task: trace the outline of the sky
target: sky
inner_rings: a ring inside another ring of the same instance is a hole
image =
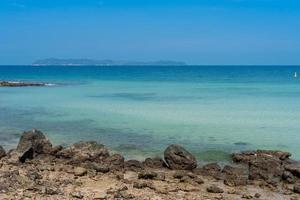
[[[294,0],[0,0],[0,64],[30,64],[38,59],[54,57],[59,58],[80,58],[126,60],[146,61],[159,60],[170,60],[183,61],[189,64],[212,65],[300,65],[300,0]]]

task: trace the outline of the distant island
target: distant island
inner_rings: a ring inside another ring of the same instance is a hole
[[[186,63],[177,61],[152,61],[148,62],[132,61],[112,60],[108,59],[104,60],[82,59],[64,59],[52,58],[49,58],[45,59],[41,59],[36,61],[31,65],[38,66],[123,66],[127,65],[142,66],[146,65],[149,66],[155,66],[159,65],[170,66],[175,66],[186,65]]]

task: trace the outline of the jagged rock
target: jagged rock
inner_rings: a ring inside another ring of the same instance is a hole
[[[224,175],[224,184],[230,186],[242,186],[247,185],[248,181],[248,174],[246,169],[245,168],[229,166],[230,165],[226,165],[223,169],[222,172]]]
[[[107,148],[102,144],[100,144],[94,141],[89,141],[87,142],[82,142],[76,143],[67,148],[66,148],[62,150],[57,153],[57,156],[69,159],[71,159],[76,163],[81,163],[87,161],[100,162],[105,158],[109,157],[109,152]]]
[[[18,155],[18,157],[21,162],[25,162],[26,159],[33,159],[36,155],[41,154],[48,154],[50,153],[52,149],[52,145],[42,132],[35,129],[31,131],[24,132],[21,137],[17,147],[16,152]]]
[[[110,168],[110,170],[123,170],[124,166],[124,159],[125,161],[124,157],[119,154],[115,154],[113,155],[108,157],[102,162]]]
[[[87,174],[87,169],[82,167],[78,167],[74,168],[74,175],[77,176],[83,176]]]
[[[154,183],[148,182],[144,182],[146,181],[140,182],[136,181],[138,182],[134,182],[133,184],[133,188],[141,189],[146,188],[155,189],[154,185],[152,184]]]
[[[247,151],[240,153],[234,153],[232,156],[233,161],[239,163],[243,163],[248,164],[250,160],[252,160],[258,157],[269,158],[271,157],[283,161],[288,160],[291,155],[289,152],[278,151],[262,150],[259,150],[255,151]]]
[[[1,145],[0,147],[0,159],[6,156],[6,153],[3,147]]]
[[[300,164],[287,164],[289,165],[285,165],[285,169],[293,174],[293,175],[298,177],[299,179],[300,177]]]
[[[56,195],[61,193],[61,191],[56,187],[52,187],[54,186],[50,187],[46,187],[45,190],[45,194],[50,195]]]
[[[149,168],[156,168],[158,169],[166,167],[166,165],[162,158],[161,158],[155,157],[157,158],[146,158],[144,162],[143,161],[143,166]]]
[[[296,179],[294,175],[289,171],[284,171],[282,175],[282,180],[286,181],[288,183],[295,183]]]
[[[193,172],[196,174],[206,176],[211,176],[217,179],[220,179],[221,177],[221,167],[216,163],[210,163],[203,166],[204,167],[194,169]]]
[[[143,171],[138,174],[138,178],[141,179],[153,179],[157,177],[158,175],[156,172],[147,170],[145,171]]]
[[[89,168],[93,169],[97,172],[106,173],[108,173],[110,170],[109,166],[106,164],[92,163],[90,163],[90,167]]]
[[[170,169],[187,170],[192,170],[196,168],[197,167],[197,163],[196,159],[192,154],[182,147],[178,145],[170,145],[164,152],[164,157],[167,164]]]
[[[129,160],[125,162],[125,169],[131,171],[139,171],[143,169],[143,165],[140,161],[136,160]]]
[[[207,189],[207,192],[212,193],[224,193],[224,190],[221,188],[215,185],[211,185],[213,186],[209,186]]]

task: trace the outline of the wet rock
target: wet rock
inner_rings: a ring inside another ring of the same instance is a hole
[[[157,177],[158,175],[157,173],[153,171],[152,171],[147,170],[143,171],[138,174],[138,178],[141,179],[153,179]]]
[[[32,159],[39,154],[48,154],[50,153],[52,149],[52,145],[50,142],[42,132],[35,129],[31,131],[24,132],[21,137],[17,147],[16,152],[18,154],[19,160],[24,163],[26,159]]]
[[[209,186],[207,189],[207,192],[212,193],[224,193],[224,190],[221,188],[215,185],[211,185],[213,186]]]
[[[100,162],[105,158],[109,157],[109,152],[107,148],[102,144],[100,144],[94,141],[90,141],[86,142],[82,142],[76,143],[67,148],[62,150],[57,153],[58,156],[63,158],[72,159],[74,163],[79,163],[87,161]]]
[[[6,156],[6,153],[3,147],[1,145],[0,147],[0,159]]]
[[[131,171],[139,171],[143,169],[143,165],[140,161],[136,160],[129,160],[125,162],[125,169]]]
[[[247,169],[240,167],[235,167],[227,165],[223,168],[222,172],[224,175],[224,184],[230,186],[242,186],[247,185],[248,181],[248,176]]]
[[[111,170],[123,170],[124,168],[124,157],[119,154],[115,154],[113,155],[108,157],[102,162],[105,163],[110,169]]]
[[[143,161],[143,166],[148,168],[152,168],[159,169],[166,167],[166,165],[162,158],[161,158],[155,157],[157,158],[146,158],[144,162]]]
[[[211,176],[217,179],[220,179],[221,177],[221,167],[216,163],[210,163],[203,166],[204,167],[194,169],[193,172],[196,174],[206,176]]]
[[[38,83],[22,82],[14,82],[4,81],[0,81],[0,87],[34,87],[41,86],[45,86],[48,84],[42,83]]]
[[[74,175],[77,176],[83,176],[87,174],[87,169],[82,167],[75,167],[74,170]]]
[[[170,169],[185,170],[192,170],[196,168],[197,167],[197,163],[196,159],[192,154],[182,147],[178,145],[170,145],[164,152],[164,157],[167,164]]]

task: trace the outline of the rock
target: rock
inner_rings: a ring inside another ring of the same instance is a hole
[[[248,194],[243,194],[242,197],[244,199],[252,199],[254,197],[252,195]]]
[[[42,83],[37,83],[21,82],[14,82],[4,81],[0,81],[0,87],[30,87],[28,86],[32,87],[35,86],[33,87],[40,86],[45,86],[48,84]]]
[[[164,157],[167,164],[170,169],[185,170],[192,170],[196,168],[197,166],[197,162],[195,157],[189,152],[182,147],[178,145],[170,145],[164,152]]]
[[[294,192],[300,194],[300,184],[296,184],[295,186],[294,184],[293,190]]]
[[[281,163],[276,159],[272,157],[266,158],[268,157],[263,158],[259,157],[250,161],[249,162],[249,179],[252,180],[266,180],[264,181],[272,180],[275,178],[281,179],[279,178],[283,176],[282,175],[284,170]]]
[[[293,175],[298,177],[299,179],[300,177],[300,164],[296,163],[298,164],[291,164],[285,165],[285,170],[286,170],[292,173]]]
[[[92,163],[91,164],[91,168],[95,170],[96,172],[107,173],[111,170],[110,169],[106,164]]]
[[[196,177],[193,179],[195,183],[196,182],[198,184],[203,184],[204,183],[203,179],[200,178],[200,177]]]
[[[56,195],[61,193],[61,192],[58,188],[54,187],[46,187],[45,190],[45,194],[50,195]]]
[[[262,150],[258,150],[256,151],[247,151],[240,153],[236,153],[232,154],[232,158],[234,162],[248,164],[250,160],[261,157],[262,158],[272,158],[284,161],[288,160],[291,155],[290,153],[281,151],[276,151]]]
[[[295,183],[296,179],[294,175],[289,171],[284,171],[282,175],[282,180],[286,181],[288,183],[292,183],[290,184]]]
[[[257,193],[255,193],[254,197],[256,198],[260,198],[261,196],[261,194]]]
[[[158,175],[156,172],[147,170],[145,171],[143,171],[138,174],[138,178],[141,179],[153,179],[157,177]]]
[[[80,192],[79,191],[75,191],[71,193],[70,192],[70,196],[77,199],[83,199],[84,195]]]
[[[19,160],[24,163],[26,159],[33,159],[36,155],[41,154],[48,154],[50,153],[52,149],[52,145],[42,132],[35,129],[34,130],[25,132],[22,135],[18,144],[16,151],[18,154]]]
[[[101,162],[105,157],[106,159],[109,155],[109,151],[105,146],[94,141],[89,141],[87,142],[82,142],[76,143],[67,148],[62,150],[57,153],[57,156],[73,160],[73,162],[77,163],[81,163],[86,161]]]
[[[108,157],[102,162],[110,168],[110,170],[123,170],[124,168],[124,157],[119,154],[115,154],[113,155]]]
[[[139,171],[143,169],[143,165],[140,161],[136,160],[129,160],[125,162],[125,169],[131,171]]]
[[[141,182],[134,182],[133,184],[133,188],[141,189],[145,188],[149,188],[155,190],[155,189],[154,185],[150,182],[146,182],[145,181]]]
[[[1,145],[0,147],[0,159],[6,156],[6,153],[3,147]]]
[[[221,177],[221,167],[216,163],[209,163],[211,164],[207,164],[200,168],[197,168],[193,170],[194,173],[200,175],[207,176],[211,176],[217,179],[220,179]]]
[[[163,160],[163,159],[157,157],[155,158],[146,158],[144,162],[143,161],[143,166],[147,168],[151,168],[160,169],[166,167],[166,165],[164,161]]]
[[[224,184],[230,186],[243,186],[247,185],[248,181],[248,174],[247,169],[239,167],[235,167],[227,165],[223,168],[222,172],[224,175]]]
[[[75,167],[74,170],[74,175],[77,176],[83,176],[87,174],[87,169],[82,167]]]
[[[224,190],[221,188],[215,185],[211,185],[213,186],[209,186],[207,189],[207,192],[212,193],[224,193]]]

